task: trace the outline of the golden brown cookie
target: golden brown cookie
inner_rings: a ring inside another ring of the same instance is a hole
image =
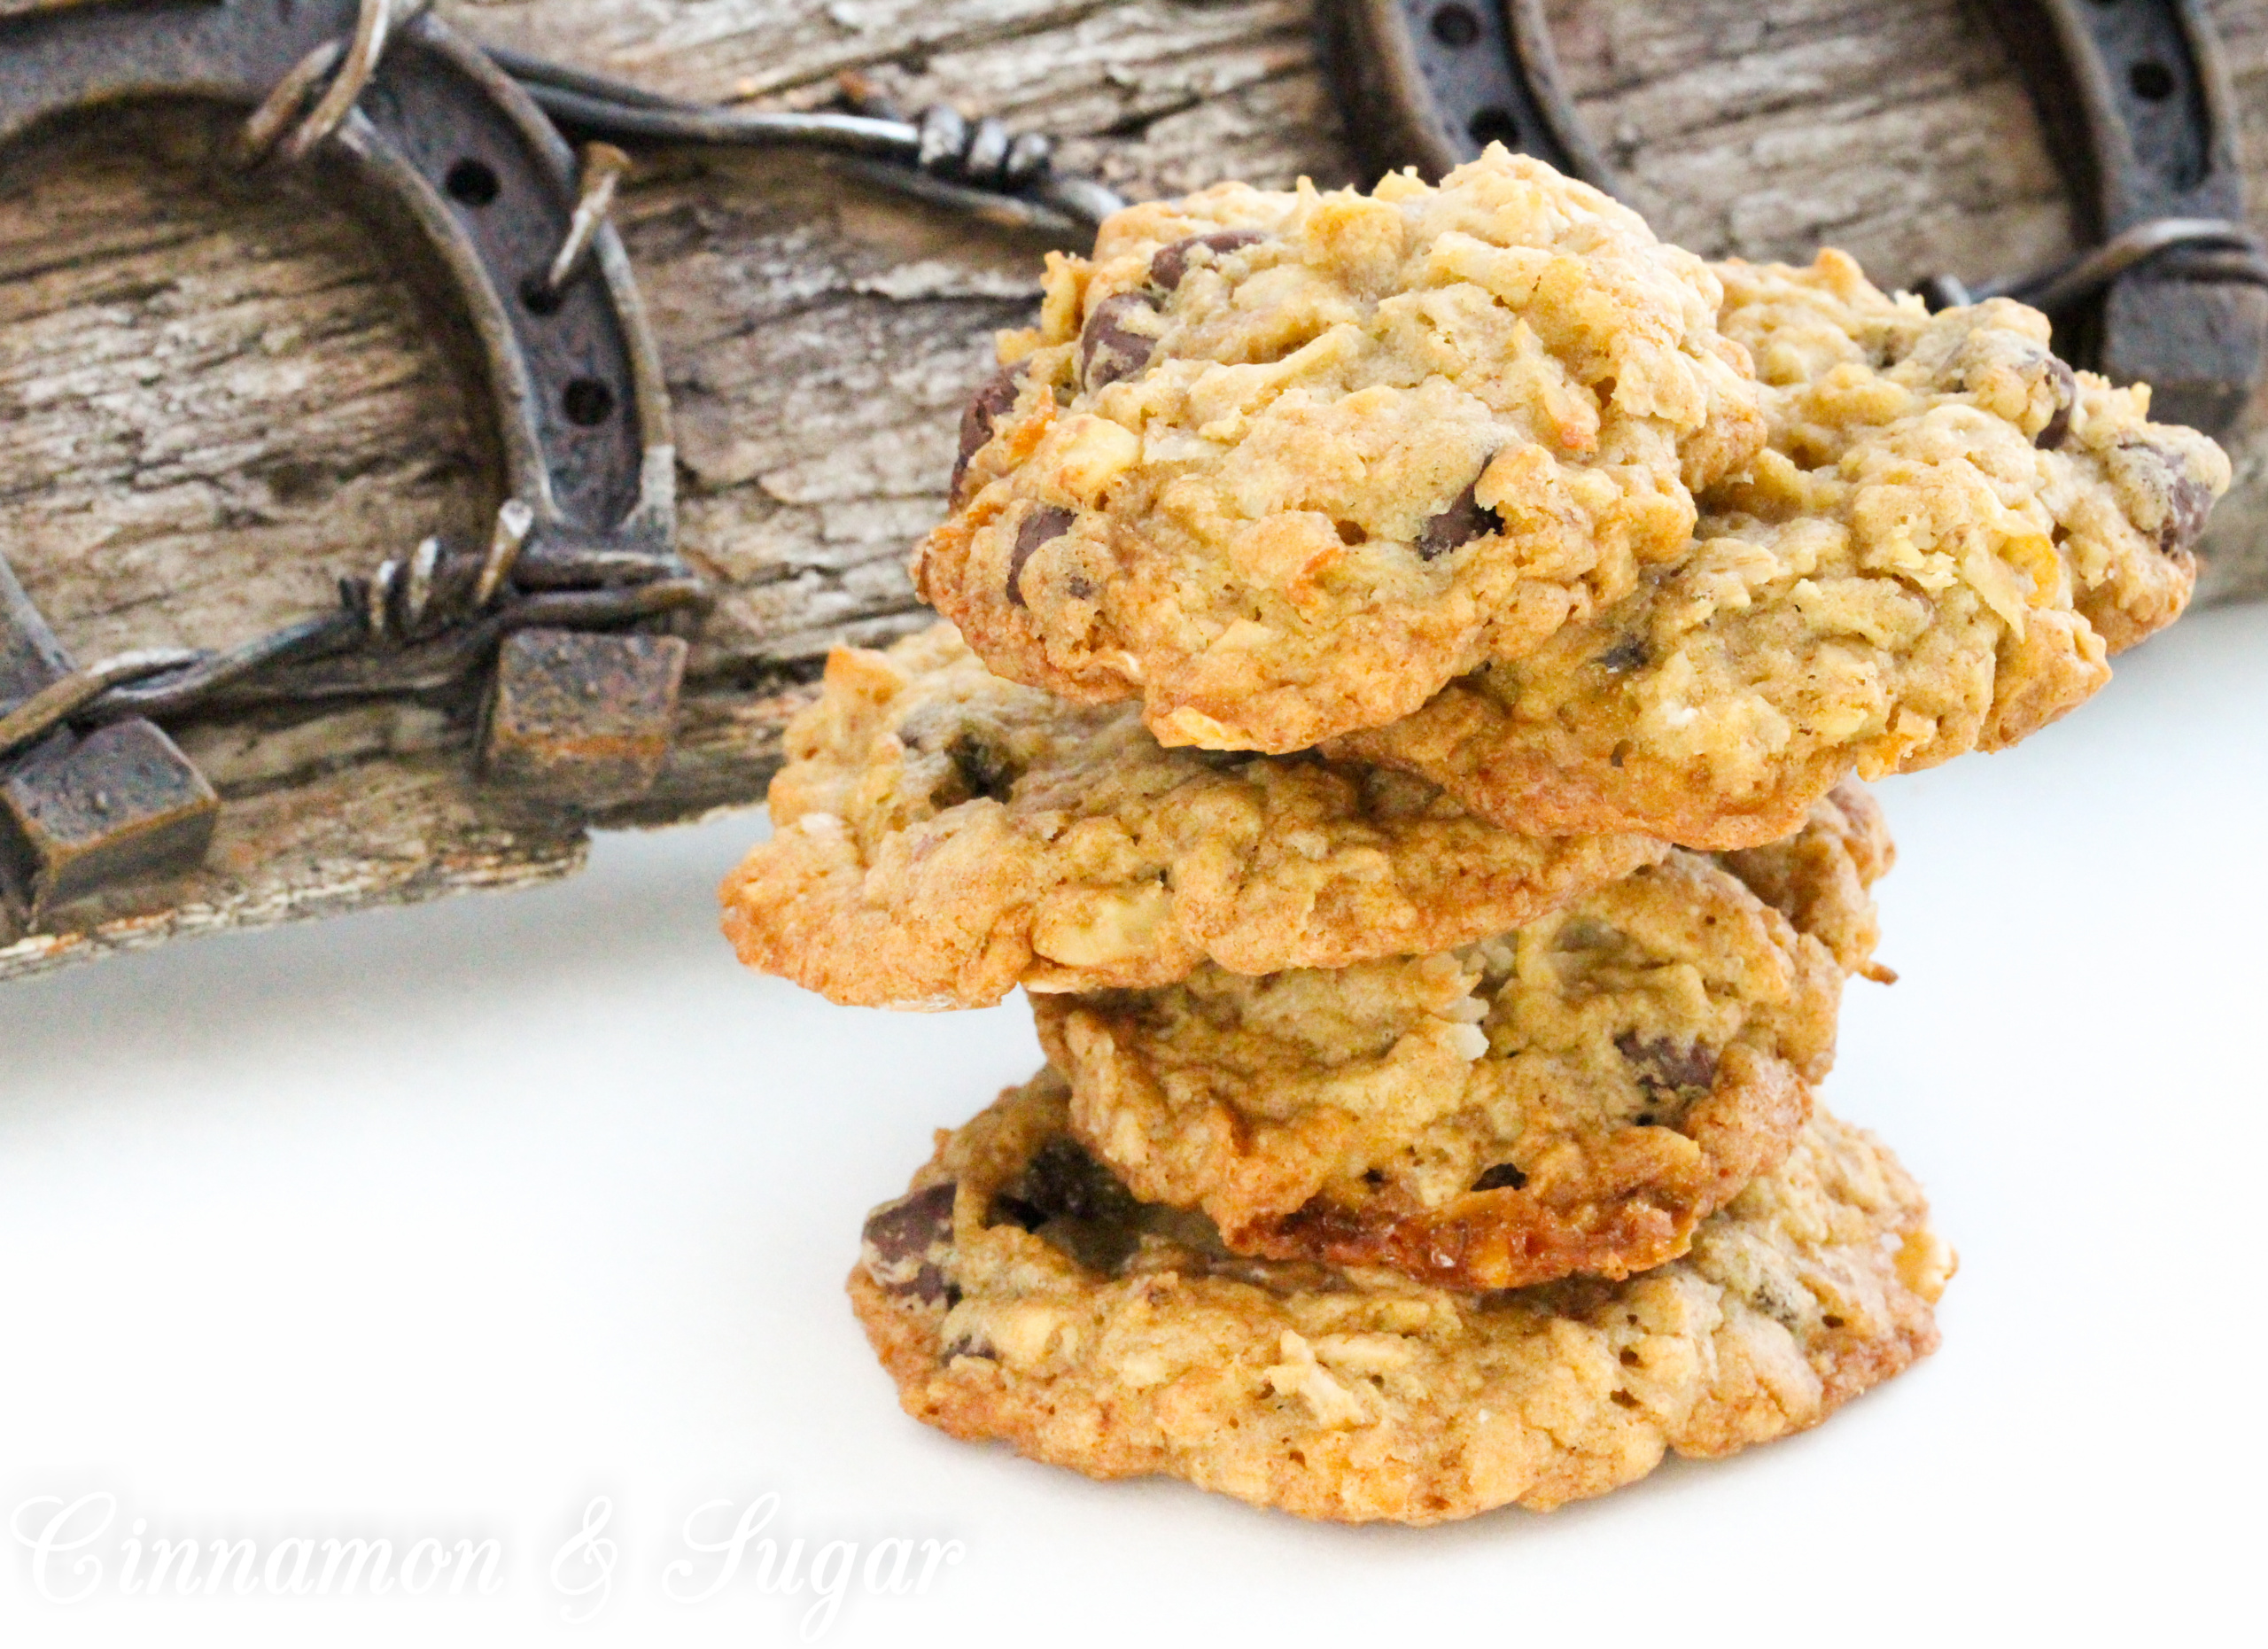
[[[1720,289],[1699,259],[1657,241],[1635,213],[1536,160],[1495,148],[1434,186],[1395,174],[1371,192],[1263,191],[1234,183],[1119,213],[1102,226],[1091,259],[1052,259],[1039,329],[1003,338],[1003,370],[970,403],[953,514],[914,553],[915,585],[999,674],[1091,703],[1136,696],[1162,743],[1281,752],[1412,712],[1451,677],[1526,649],[1631,589],[1644,568],[1685,552],[1696,516],[1692,491],[1740,467],[1762,439],[1756,385],[1715,324]]]
[[[1651,570],[1636,589],[1516,661],[1495,663],[1453,683],[1412,717],[1335,742],[1335,751],[1421,773],[1500,823],[1538,831],[1639,829],[1700,848],[1751,846],[1787,833],[1839,778],[1922,769],[1965,751],[2009,746],[2089,697],[2109,676],[2107,657],[2174,620],[2194,582],[2194,544],[2231,471],[2218,446],[2194,431],[2147,422],[2148,393],[2073,371],[2049,352],[2047,319],[2004,299],[1929,316],[1915,299],[1884,297],[1845,255],[1827,251],[1809,268],[1724,264],[1723,331],[1750,349],[1768,390],[1769,446],[1744,471],[1705,493],[1697,545]]]
[[[1165,1473],[1247,1501],[1322,1520],[1433,1523],[1514,1503],[1543,1510],[1642,1478],[1669,1452],[1711,1458],[1807,1427],[1935,1348],[1933,1307],[1954,1266],[1916,1186],[1871,1136],[1819,1114],[1785,1161],[1705,1223],[1686,1258],[1615,1284],[1588,1279],[1482,1295],[1452,1294],[1391,1276],[1236,1258],[1218,1246],[1200,1217],[1140,1205],[1070,1139],[1064,1086],[1046,1072],[945,1139],[908,1195],[874,1212],[849,1287],[854,1305],[909,1414],[966,1440],[1004,1440],[1026,1455],[1103,1479]]]
[[[1319,758],[1214,755],[1159,747],[1132,706],[1080,706],[991,677],[946,625],[878,652],[841,649],[830,659],[821,699],[789,727],[786,765],[770,789],[774,836],[752,852],[724,886],[725,927],[743,961],[848,1004],[917,1007],[984,1007],[1020,984],[1037,992],[1165,984],[1207,961],[1253,973],[1442,948],[1515,926],[1664,853],[1662,844],[1631,836],[1532,838],[1486,824],[1408,775]]]
[[[1042,1045],[1071,1086],[1070,1124],[1079,1138],[1143,1201],[1202,1210],[1239,1254],[1388,1268],[1448,1288],[1525,1287],[1579,1272],[1619,1278],[1683,1254],[1699,1222],[1792,1148],[1831,1061],[1844,974],[1867,966],[1876,931],[1868,886],[1888,865],[1891,849],[1873,800],[1853,783],[1816,805],[1804,829],[1785,842],[1720,859],[1680,851],[1521,929],[1450,952],[1249,978],[1208,966],[1169,988],[1035,999]]]

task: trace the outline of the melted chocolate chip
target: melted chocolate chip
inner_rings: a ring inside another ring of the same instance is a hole
[[[1201,247],[1210,250],[1219,256],[1266,239],[1266,236],[1256,230],[1231,229],[1184,239],[1163,247],[1153,255],[1150,268],[1150,283],[1168,292],[1176,291],[1186,274],[1190,253]]]
[[[953,766],[952,780],[940,789],[955,792],[952,801],[933,797],[933,805],[941,808],[981,797],[1006,804],[1021,771],[1008,751],[974,731],[963,731],[948,744],[945,752]]]
[[[958,455],[951,476],[951,490],[958,492],[967,467],[976,452],[991,438],[999,419],[1014,405],[1023,369],[1021,365],[1002,369],[978,389],[965,408],[960,426]]]
[[[1598,657],[1596,662],[1608,671],[1619,673],[1641,668],[1650,661],[1650,651],[1643,641],[1634,636],[1624,638]]]
[[[1524,1171],[1511,1163],[1502,1163],[1488,1168],[1474,1181],[1473,1191],[1487,1191],[1503,1188],[1518,1190],[1524,1187],[1527,1178]]]
[[[1421,557],[1428,561],[1474,540],[1503,530],[1503,522],[1494,509],[1479,505],[1476,495],[1478,477],[1443,510],[1426,520],[1416,544]]]
[[[1139,317],[1154,315],[1155,299],[1145,293],[1126,292],[1104,299],[1089,315],[1082,333],[1081,361],[1083,383],[1090,392],[1139,372],[1147,365],[1156,346],[1156,337],[1129,323]]]
[[[2152,489],[2163,498],[2163,517],[2156,536],[2160,550],[2170,554],[2192,548],[2201,536],[2214,501],[2210,489],[2189,477],[2180,455],[2152,443],[2138,441],[2123,444],[2123,451],[2148,462]]]
[[[1020,586],[1026,564],[1039,547],[1068,533],[1076,519],[1074,511],[1056,506],[1040,506],[1028,513],[1020,525],[1009,563],[1006,582],[1006,595],[1012,605],[1021,609],[1028,604]]]
[[[2072,369],[2060,359],[2050,355],[2046,362],[2055,399],[2055,408],[2049,420],[2034,438],[2036,447],[2045,450],[2059,450],[2068,439],[2071,425],[2071,416],[2078,397],[2078,382]]]
[[[1635,1031],[1625,1031],[1615,1038],[1616,1049],[1637,1070],[1638,1078],[1651,1094],[1660,1095],[1684,1089],[1707,1089],[1714,1084],[1718,1063],[1716,1053],[1697,1043],[1682,1047],[1667,1038],[1641,1039]]]
[[[2215,500],[2210,488],[2184,473],[2176,473],[2172,485],[2166,521],[2160,530],[2159,541],[2161,548],[2168,553],[2193,548],[2201,536]]]
[[[862,1261],[870,1277],[887,1292],[928,1303],[951,1303],[957,1294],[945,1279],[942,1264],[951,1251],[956,1185],[948,1182],[922,1189],[874,1210],[864,1227]]]
[[[1057,1136],[1040,1147],[995,1203],[996,1224],[1001,1211],[1029,1231],[1049,1219],[1066,1216],[1081,1219],[1132,1221],[1140,1206],[1122,1184],[1076,1140],[1067,1136]]]
[[[990,1224],[1012,1223],[1039,1235],[1088,1269],[1106,1273],[1115,1272],[1139,1246],[1140,1204],[1117,1178],[1073,1139],[1060,1135],[1040,1147],[1014,1181],[996,1196],[990,1212]]]

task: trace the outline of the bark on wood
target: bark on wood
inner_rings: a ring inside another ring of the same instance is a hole
[[[82,657],[140,646],[227,644],[322,606],[333,582],[436,532],[474,536],[493,498],[453,373],[415,307],[349,222],[321,203],[245,189],[211,162],[220,123],[175,109],[54,131],[12,156],[0,188],[0,549]],[[989,362],[991,333],[1029,315],[1040,249],[864,188],[807,156],[726,159],[653,154],[617,209],[663,344],[679,424],[685,548],[726,591],[698,645],[680,749],[659,789],[621,821],[654,824],[759,799],[781,727],[833,642],[884,638],[920,621],[901,568],[905,548],[939,511],[959,399]],[[1661,232],[1710,254],[1804,258],[1821,241],[1850,249],[1886,284],[1945,268],[1973,276],[2046,264],[2070,247],[2072,217],[2030,107],[1990,29],[1960,0],[1553,0],[1553,27],[1577,102]],[[1217,180],[1349,182],[1356,171],[1316,59],[1308,0],[462,0],[443,9],[470,33],[704,99],[813,105],[854,68],[912,107],[941,98],[1068,137],[1061,158],[1137,195],[1180,191]],[[185,730],[183,740],[228,799],[222,840],[203,876],[64,911],[58,933],[0,945],[0,977],[169,936],[563,874],[579,860],[579,828],[514,821],[465,782],[466,719],[423,708],[367,706],[295,722],[272,713]],[[2234,442],[2240,488],[2216,517],[2217,590],[2268,586],[2268,397]],[[2256,205],[2268,199],[2268,0],[2218,0],[2211,9],[2236,66]]]

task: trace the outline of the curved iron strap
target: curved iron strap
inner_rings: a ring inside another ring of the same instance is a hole
[[[1591,142],[1564,89],[1542,0],[1332,0],[1324,12],[1326,54],[1356,148],[1373,173],[1412,166],[1433,179],[1476,157],[1493,141],[1527,153],[1612,195],[1621,193],[1612,167]]]
[[[391,243],[413,253],[413,276],[472,334],[508,494],[485,546],[454,548],[433,540],[341,587],[340,607],[222,653],[138,655],[77,668],[0,561],[0,890],[20,919],[128,876],[186,868],[203,855],[218,804],[210,788],[152,721],[217,705],[462,691],[493,659],[480,762],[486,777],[565,806],[625,800],[652,782],[667,751],[687,647],[672,631],[713,596],[675,548],[674,455],[661,363],[608,209],[629,157],[602,141],[572,151],[553,117],[582,136],[673,143],[821,146],[874,181],[1009,227],[1082,237],[1122,200],[1097,183],[1053,174],[1049,140],[935,108],[913,122],[871,101],[854,113],[773,114],[708,110],[515,52],[484,51],[427,13],[429,0],[52,0],[38,11],[0,19],[0,146],[56,115],[132,100],[174,96],[248,107],[233,159],[246,167],[320,158]]]
[[[2268,254],[2244,221],[2242,179],[2234,158],[2235,107],[2225,59],[2200,0],[1987,0],[1986,8],[2023,74],[2093,244],[2064,264],[2031,276],[1970,284],[1940,274],[1919,285],[1934,308],[2000,294],[2016,297],[2050,314],[2063,355],[2122,382],[2149,382],[2155,415],[2217,432],[2232,424],[2261,380],[2268,307]],[[1618,183],[1563,92],[1541,0],[1331,0],[1324,12],[1326,43],[1356,146],[1377,170],[1410,165],[1435,178],[1500,140],[1614,194]]]
[[[477,337],[509,494],[534,512],[514,577],[524,586],[555,587],[679,576],[687,570],[673,554],[674,471],[666,395],[656,353],[620,242],[602,229],[594,243],[594,277],[547,302],[528,298],[568,231],[579,195],[577,157],[532,99],[478,49],[432,17],[412,15],[389,36],[381,19],[390,8],[364,0],[146,0],[131,7],[91,5],[15,17],[0,25],[0,144],[66,112],[134,99],[180,96],[258,107],[288,81],[309,96],[322,82],[293,76],[296,66],[344,41],[376,40],[384,55],[362,66],[358,99],[342,110],[328,89],[281,151],[321,139],[361,206],[393,242],[419,254],[425,284],[446,292]]]
[[[2236,159],[2237,109],[2228,68],[2201,0],[1993,0],[1988,10],[2022,73],[2094,246],[2061,268],[2020,281],[1992,283],[1979,292],[2006,292],[2047,310],[2056,323],[2059,349],[2120,381],[2151,384],[2154,416],[2218,432],[2235,420],[2261,379],[2268,313],[2268,260],[2245,223],[2243,178]]]

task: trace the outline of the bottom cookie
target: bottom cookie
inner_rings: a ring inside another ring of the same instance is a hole
[[[1347,1272],[1230,1255],[1202,1216],[1139,1202],[1070,1137],[1065,1085],[1049,1070],[946,1137],[906,1196],[874,1211],[849,1292],[908,1413],[966,1440],[1006,1440],[1026,1455],[1103,1479],[1158,1474],[1309,1518],[1432,1524],[1512,1503],[1543,1510],[1643,1477],[1668,1452],[1712,1458],[1806,1427],[1935,1348],[1932,1309],[1954,1264],[1914,1182],[1871,1136],[1817,1112],[1786,1161],[1705,1221],[1681,1260],[1615,1283],[1583,1279],[1486,1295],[1451,1295],[1381,1271]]]

